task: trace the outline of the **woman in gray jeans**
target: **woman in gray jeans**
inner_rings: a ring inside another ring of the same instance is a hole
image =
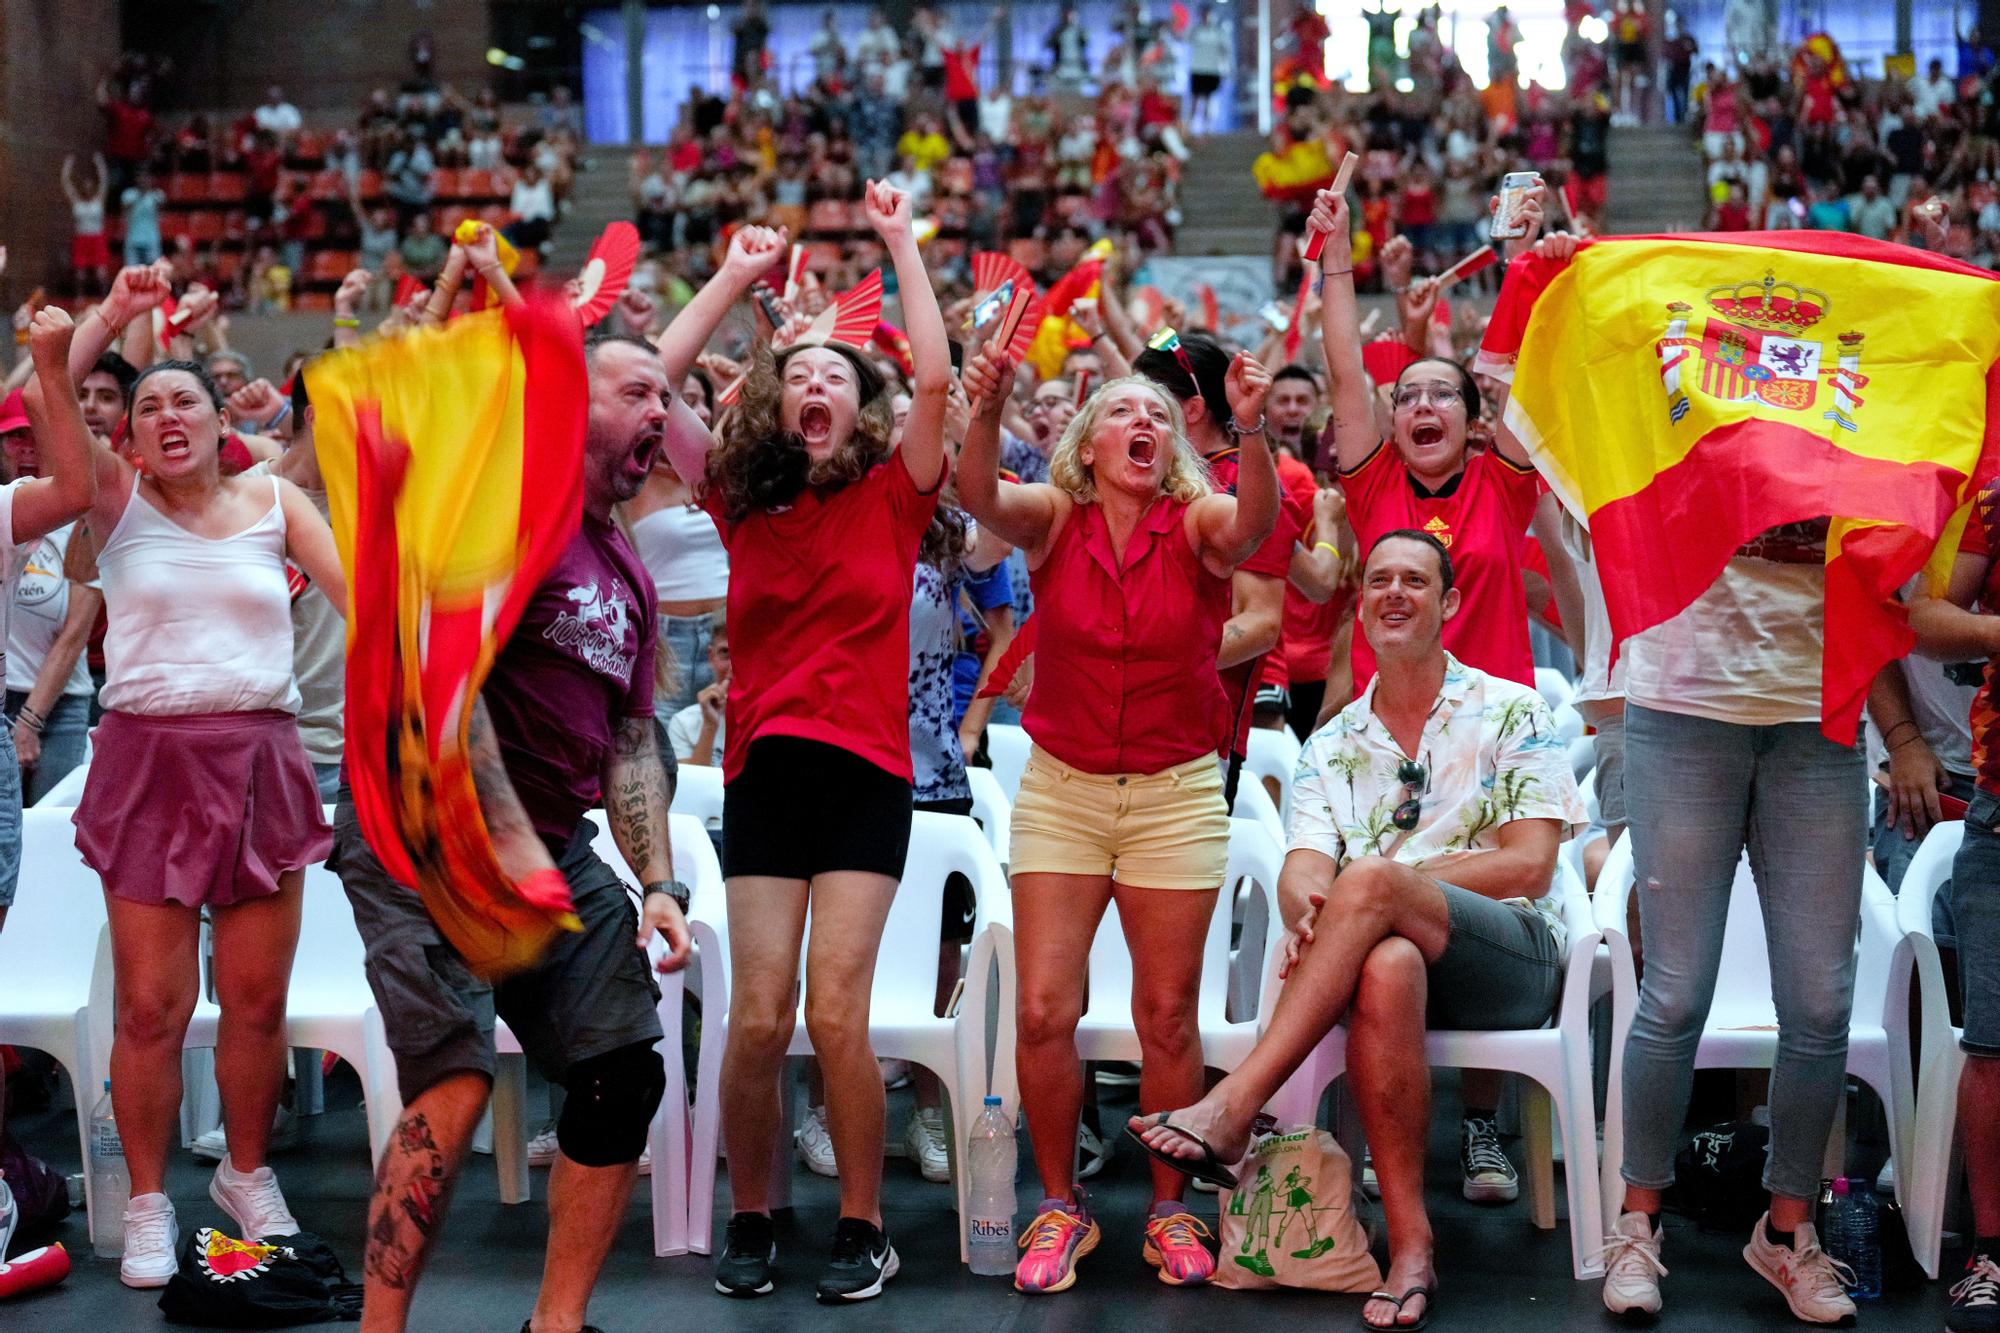
[[[1627,642],[1626,793],[1646,965],[1624,1061],[1624,1200],[1606,1251],[1605,1305],[1615,1314],[1656,1314],[1661,1306],[1661,1192],[1670,1185],[1690,1092],[1695,1054],[1713,997],[1738,861],[1747,850],[1762,908],[1779,1031],[1769,1096],[1772,1141],[1763,1179],[1771,1204],[1743,1251],[1749,1264],[1782,1292],[1795,1317],[1812,1324],[1853,1320],[1855,1310],[1810,1221],[1823,1155],[1844,1085],[1867,820],[1861,753],[1822,734],[1820,724],[1826,522],[1822,520],[1769,529],[1741,547],[1712,586],[1684,612]]]

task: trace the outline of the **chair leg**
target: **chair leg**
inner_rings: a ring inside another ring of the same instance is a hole
[[[292,1050],[295,1084],[295,1113],[300,1116],[314,1116],[324,1113],[323,1050],[302,1047]]]
[[[1848,1095],[1844,1083],[1842,1093],[1836,1103],[1833,1121],[1824,1152],[1822,1170],[1822,1179],[1836,1179],[1846,1174],[1846,1152]]]
[[[650,1182],[655,1255],[660,1258],[688,1252],[688,1111],[685,1074],[680,1037],[681,999],[680,988],[669,986],[661,1004],[665,1036],[661,1043],[666,1086],[648,1138],[652,1159]]]
[[[491,1102],[494,1156],[498,1175],[498,1190],[501,1202],[512,1205],[527,1202],[531,1196],[529,1165],[527,1161],[525,1123],[525,1058],[518,1056],[501,1056],[498,1061]]]
[[[1521,1129],[1527,1162],[1531,1221],[1538,1229],[1549,1230],[1555,1227],[1551,1108],[1549,1092],[1538,1082],[1524,1078],[1517,1081],[1519,1096]]]

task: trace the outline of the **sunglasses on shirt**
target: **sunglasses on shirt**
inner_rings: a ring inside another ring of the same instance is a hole
[[[1404,798],[1392,813],[1391,820],[1393,827],[1404,832],[1414,831],[1422,815],[1422,792],[1427,790],[1428,772],[1424,764],[1414,760],[1404,759],[1399,764],[1397,778],[1404,788]]]

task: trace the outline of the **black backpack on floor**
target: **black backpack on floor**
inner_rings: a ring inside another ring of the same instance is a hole
[[[359,1320],[362,1306],[362,1287],[348,1282],[340,1262],[323,1240],[306,1233],[260,1241],[240,1241],[213,1228],[202,1227],[183,1240],[178,1269],[165,1288],[159,1303],[168,1322],[226,1328],[255,1329],[284,1327],[333,1320]]]
[[[1698,1131],[1675,1158],[1675,1184],[1667,1201],[1674,1210],[1692,1219],[1703,1231],[1736,1233],[1752,1226],[1767,1207],[1767,1193],[1761,1184],[1769,1147],[1769,1128],[1749,1121],[1734,1121]]]

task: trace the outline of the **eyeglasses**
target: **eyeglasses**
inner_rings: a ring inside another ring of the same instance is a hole
[[[1427,790],[1428,774],[1426,766],[1418,761],[1406,759],[1400,762],[1396,776],[1404,789],[1404,799],[1396,808],[1391,817],[1392,826],[1403,832],[1414,831],[1421,817],[1422,811],[1421,793]]]
[[[1393,406],[1398,410],[1414,408],[1427,399],[1432,406],[1443,409],[1462,402],[1462,396],[1459,390],[1448,385],[1433,384],[1429,385],[1415,385],[1395,390],[1392,399]]]

